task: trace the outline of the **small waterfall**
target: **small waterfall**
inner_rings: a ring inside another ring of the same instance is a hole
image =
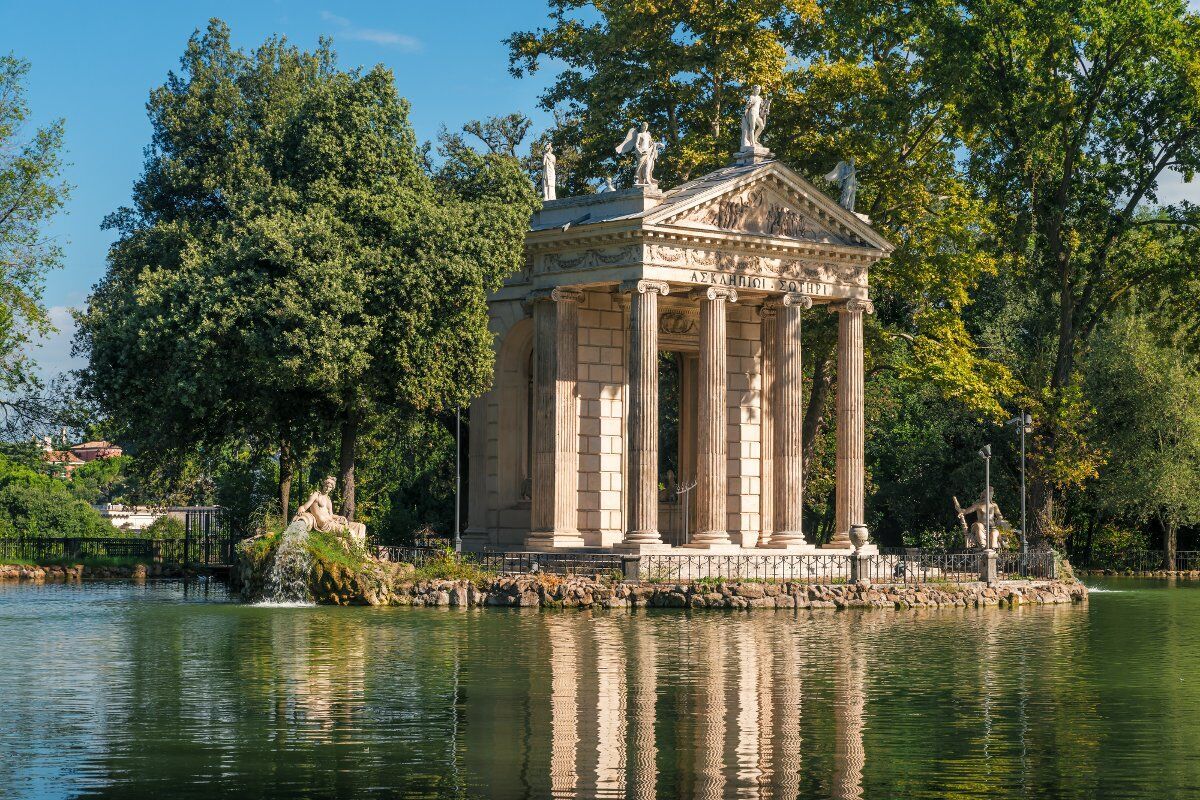
[[[272,562],[266,573],[260,603],[274,605],[308,604],[312,601],[308,580],[312,566],[312,557],[306,545],[308,530],[303,522],[296,521],[291,523],[285,530],[275,551]]]

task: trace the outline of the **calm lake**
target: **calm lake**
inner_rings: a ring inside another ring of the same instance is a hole
[[[886,612],[553,611],[251,607],[230,602],[220,584],[0,585],[0,797],[426,797],[947,798],[1200,798],[1200,585],[1117,578],[1099,582],[1088,606]]]

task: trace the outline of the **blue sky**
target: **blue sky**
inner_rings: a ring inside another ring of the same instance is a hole
[[[104,215],[129,201],[131,187],[142,168],[143,150],[151,134],[144,107],[150,90],[164,81],[168,71],[176,68],[188,36],[215,15],[230,24],[236,45],[252,47],[276,32],[302,46],[313,47],[320,35],[331,35],[343,67],[383,63],[394,71],[400,93],[412,102],[412,121],[420,139],[433,139],[442,123],[454,129],[469,120],[519,110],[533,117],[538,128],[548,124],[548,117],[535,109],[537,97],[551,76],[544,73],[517,81],[507,73],[507,50],[501,41],[514,31],[539,27],[547,22],[545,0],[460,0],[448,3],[407,1],[342,3],[301,0],[249,2],[159,0],[155,2],[23,2],[0,0],[0,51],[11,51],[31,62],[28,91],[36,126],[58,117],[66,118],[67,178],[75,187],[65,214],[56,219],[49,232],[65,247],[64,267],[48,276],[45,297],[60,332],[43,343],[36,355],[47,375],[69,369],[70,307],[83,305],[90,289],[103,273],[105,253],[113,236],[99,227]]]
[[[519,110],[533,117],[536,129],[548,125],[548,117],[536,109],[536,99],[551,76],[545,72],[518,81],[507,73],[507,51],[501,40],[513,32],[546,24],[546,0],[458,0],[454,2],[328,2],[324,0],[243,0],[98,2],[0,0],[0,51],[13,51],[33,64],[28,85],[35,125],[63,116],[67,124],[67,178],[75,187],[65,214],[57,218],[49,231],[65,248],[64,268],[49,275],[45,297],[60,333],[48,338],[35,354],[48,376],[70,368],[71,307],[83,304],[90,289],[103,272],[105,254],[112,236],[98,227],[105,214],[128,202],[131,186],[142,167],[142,152],[151,135],[144,108],[148,93],[176,67],[188,36],[215,15],[230,24],[237,45],[252,47],[276,32],[305,47],[313,47],[320,35],[331,35],[344,67],[383,63],[395,72],[399,92],[412,102],[412,121],[420,139],[433,139],[442,123],[453,129],[469,120]],[[1200,180],[1185,186],[1173,175],[1159,193],[1165,203],[1185,197],[1200,203]]]

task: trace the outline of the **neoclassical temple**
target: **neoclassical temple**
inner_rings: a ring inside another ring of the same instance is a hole
[[[545,201],[527,236],[525,267],[488,300],[496,357],[494,387],[471,405],[470,496],[464,548],[553,549],[606,548],[627,552],[797,553],[812,550],[802,528],[802,325],[807,316],[826,313],[838,314],[836,522],[832,548],[853,548],[851,533],[864,523],[863,315],[870,313],[868,268],[893,250],[862,216],[842,206],[756,145],[742,148],[732,165],[667,191],[652,183],[628,189]]]

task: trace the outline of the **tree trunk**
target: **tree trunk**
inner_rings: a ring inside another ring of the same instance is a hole
[[[285,522],[290,518],[289,509],[291,488],[295,470],[295,460],[290,440],[286,434],[281,435],[280,444],[279,467],[279,496],[281,513]]]
[[[353,521],[355,517],[355,455],[360,419],[357,410],[352,408],[346,415],[341,424],[341,440],[339,462],[339,481],[341,488],[342,502],[340,512],[348,520]]]
[[[1160,520],[1163,529],[1164,545],[1164,559],[1163,568],[1168,571],[1172,571],[1175,569],[1177,536],[1177,526]]]
[[[824,420],[825,406],[832,384],[832,363],[828,352],[816,356],[810,395],[804,411],[802,434],[802,454],[804,474],[807,479],[808,466],[815,448],[816,435]]]

